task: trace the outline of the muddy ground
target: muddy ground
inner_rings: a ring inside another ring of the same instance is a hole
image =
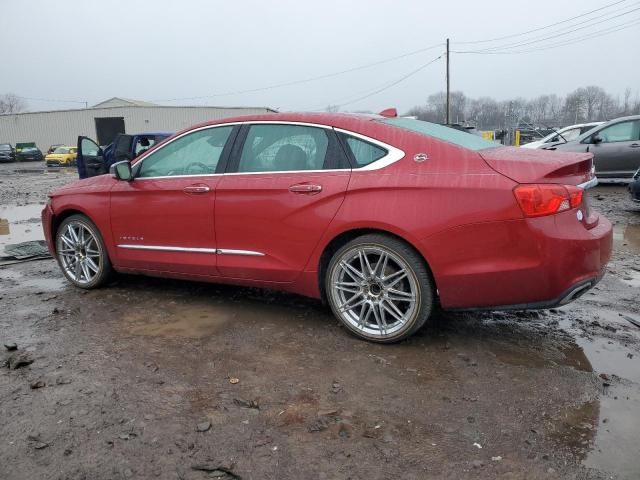
[[[0,368],[0,479],[194,479],[217,478],[270,479],[639,479],[640,470],[640,330],[620,314],[640,321],[640,208],[631,204],[623,186],[600,186],[591,192],[592,204],[616,223],[615,251],[604,280],[580,300],[556,311],[517,313],[438,314],[438,327],[426,329],[404,343],[391,346],[374,345],[352,338],[318,301],[262,290],[119,275],[106,289],[87,292],[69,286],[52,259],[0,268],[0,343],[17,343],[17,354],[28,354],[34,363],[17,369]],[[48,191],[75,178],[72,172],[45,173],[36,165],[27,165],[31,172],[15,173],[16,164],[0,166],[0,216],[9,220],[9,235],[0,235],[0,245],[42,236],[38,215]]]

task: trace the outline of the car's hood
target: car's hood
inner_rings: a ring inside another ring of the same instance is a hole
[[[97,176],[74,181],[59,188],[50,193],[49,196],[53,197],[65,194],[84,193],[92,192],[90,193],[107,192],[112,188],[116,180],[108,174]]]
[[[53,159],[60,159],[65,158],[72,155],[73,154],[50,154],[46,155],[46,158]]]
[[[553,152],[537,149],[525,149],[514,147],[503,147],[483,150],[478,152],[492,169],[519,183],[562,183],[576,185],[592,179],[593,154],[589,153],[577,153]]]

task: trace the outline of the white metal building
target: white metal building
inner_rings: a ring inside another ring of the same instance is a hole
[[[265,107],[164,106],[129,99],[114,97],[89,108],[83,109],[32,112],[0,115],[0,143],[12,143],[34,142],[44,152],[51,145],[57,144],[76,145],[78,135],[90,137],[102,145],[110,143],[117,133],[141,133],[174,132],[203,121],[243,115],[267,113],[276,111]]]

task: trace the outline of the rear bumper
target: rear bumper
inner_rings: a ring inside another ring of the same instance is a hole
[[[435,261],[430,261],[440,297],[441,306],[446,309],[532,309],[549,308],[573,301],[598,282],[603,275],[612,250],[612,227],[607,219],[600,216],[595,227],[588,229],[576,219],[576,209],[558,215],[501,222],[490,222],[460,227],[441,235],[441,239],[429,239],[425,250],[437,252],[439,248],[443,255],[434,254]]]

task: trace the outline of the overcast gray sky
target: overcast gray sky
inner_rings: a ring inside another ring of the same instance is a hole
[[[168,104],[268,106],[284,110],[319,109],[331,104],[345,104],[343,110],[378,110],[395,105],[401,111],[425,102],[427,96],[444,88],[444,57],[392,87],[362,100],[354,101],[406,76],[444,52],[443,46],[372,67],[308,83],[250,93],[213,95],[258,88],[337,72],[425,48],[451,38],[453,50],[475,50],[518,43],[527,44],[510,49],[521,51],[554,45],[640,19],[640,2],[629,0],[579,19],[520,37],[479,44],[458,44],[454,42],[490,39],[528,31],[610,4],[616,0],[542,1],[529,2],[460,0],[443,2],[366,0],[280,1],[132,0],[98,1],[76,0],[2,0],[0,38],[0,93],[11,92],[29,98],[86,101],[91,105],[114,95],[164,103],[170,98],[211,97],[176,101]],[[615,94],[621,94],[630,86],[635,96],[640,88],[640,23],[627,29],[558,48],[520,54],[451,54],[451,88],[472,96],[491,96],[500,100],[516,96],[532,97],[545,93],[565,94],[581,86],[596,84]],[[28,99],[29,110],[76,108],[79,104]],[[572,24],[579,31],[563,36]],[[542,42],[540,38],[556,36]]]

